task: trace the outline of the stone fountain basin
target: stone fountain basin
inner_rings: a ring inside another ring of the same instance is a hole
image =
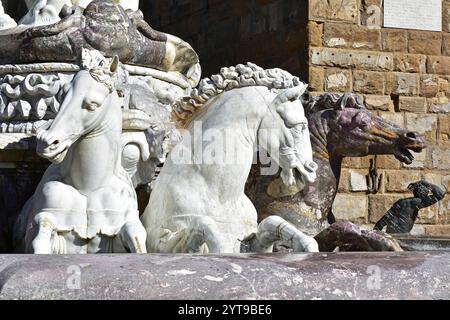
[[[405,235],[392,235],[404,245],[406,250],[410,251],[445,251],[450,252],[450,237],[444,237],[416,236],[404,234]]]
[[[219,299],[232,300],[238,299],[301,300],[331,299],[335,300],[360,299],[365,300],[430,299],[443,300],[450,299],[450,252],[430,252],[301,254],[235,255],[163,255],[159,254],[139,255],[38,256],[34,255],[0,255],[0,299],[107,299],[130,300],[138,299],[161,300],[215,300]]]

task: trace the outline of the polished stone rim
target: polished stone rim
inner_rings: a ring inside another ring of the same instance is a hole
[[[0,299],[118,299],[122,300],[149,299],[268,299],[272,300],[325,299],[399,300],[408,299],[430,300],[450,298],[448,266],[450,262],[450,252],[419,252],[405,253],[381,252],[372,253],[358,252],[353,253],[281,254],[187,255],[150,254],[146,255],[72,255],[66,256],[0,255]],[[81,276],[77,289],[70,286],[77,283],[77,275]]]

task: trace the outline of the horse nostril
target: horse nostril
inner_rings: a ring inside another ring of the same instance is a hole
[[[408,132],[406,135],[407,138],[414,139],[412,140],[418,139],[418,134],[414,132]]]
[[[60,144],[59,140],[55,140],[53,143],[49,144],[49,148],[52,150],[56,149],[59,145]]]

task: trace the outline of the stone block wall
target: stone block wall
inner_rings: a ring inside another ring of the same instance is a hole
[[[450,0],[443,1],[443,32],[433,32],[414,30],[382,28],[382,0],[344,0],[340,1],[310,0],[308,29],[309,39],[309,82],[313,92],[334,91],[339,92],[352,91],[360,94],[368,107],[381,116],[393,122],[424,134],[429,146],[425,152],[416,155],[416,161],[410,166],[400,164],[393,156],[378,156],[379,173],[382,177],[381,191],[375,195],[367,195],[368,188],[366,178],[372,157],[346,159],[339,194],[335,202],[334,211],[337,216],[365,224],[375,224],[395,201],[408,196],[407,185],[423,178],[450,191],[450,133],[449,129],[450,95]],[[450,196],[442,202],[421,212],[419,222],[414,231],[419,234],[450,235]]]

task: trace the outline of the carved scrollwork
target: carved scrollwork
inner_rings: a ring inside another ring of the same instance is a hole
[[[33,73],[25,76],[21,75],[6,75],[0,78],[0,120],[10,122],[19,121],[31,123],[37,121],[54,118],[59,109],[60,102],[65,93],[64,86],[72,81],[74,75],[66,74],[39,74]]]

